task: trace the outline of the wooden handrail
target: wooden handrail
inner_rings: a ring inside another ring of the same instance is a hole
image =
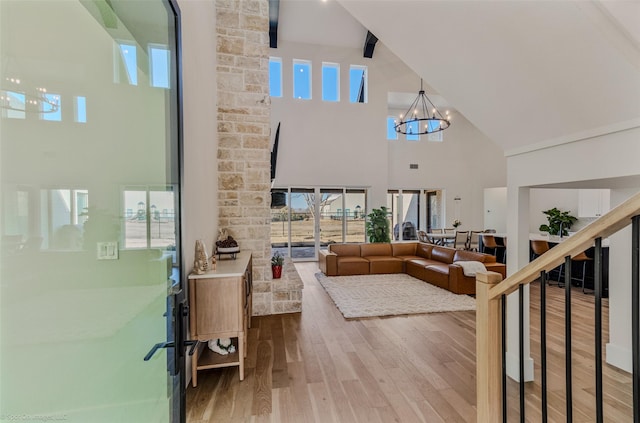
[[[504,294],[508,294],[514,291],[522,284],[527,284],[537,279],[543,270],[548,272],[563,262],[566,256],[573,257],[593,245],[594,240],[598,238],[605,238],[615,233],[630,224],[633,216],[640,214],[640,192],[590,224],[531,262],[489,290],[488,295],[489,300],[496,299]]]
[[[527,284],[537,279],[542,271],[548,272],[564,261],[567,256],[573,257],[593,245],[595,239],[608,237],[631,223],[631,218],[640,214],[640,192],[525,266],[506,279],[499,282],[501,275],[493,272],[481,273],[476,274],[476,348],[477,422],[498,422],[502,413],[501,407],[502,389],[500,364],[502,348],[502,340],[498,334],[502,327],[502,319],[500,313],[502,295],[516,291],[519,285]]]

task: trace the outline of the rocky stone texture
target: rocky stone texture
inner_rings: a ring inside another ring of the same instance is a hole
[[[271,256],[270,235],[270,119],[269,72],[268,0],[216,0],[217,54],[217,80],[218,100],[217,117],[218,139],[218,187],[219,227],[227,230],[238,242],[242,250],[250,250],[253,255],[254,292],[253,299],[253,315],[264,315],[278,312],[273,308],[276,302],[278,310],[294,311],[293,302],[301,303],[301,291],[297,290],[287,293],[278,285],[277,292],[273,290],[270,261]],[[278,300],[273,301],[276,293]]]
[[[303,283],[291,259],[285,258],[282,275],[281,279],[274,279],[271,284],[272,298],[272,314],[276,314],[298,312],[302,312],[302,295]]]

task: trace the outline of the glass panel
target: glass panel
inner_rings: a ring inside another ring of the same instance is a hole
[[[389,191],[387,195],[387,209],[389,214],[390,226],[391,231],[392,235],[389,239],[395,240],[399,239],[399,227],[398,222],[400,218],[399,211],[398,203],[399,199],[399,195],[397,191]]]
[[[366,195],[364,190],[347,190],[345,197],[345,202],[346,206],[351,212],[346,219],[346,242],[364,242],[365,240]]]
[[[339,93],[339,64],[333,63],[323,63],[322,74],[322,97],[323,101],[331,101],[336,102],[340,100]]]
[[[74,111],[75,117],[75,121],[79,123],[87,123],[86,106],[86,98],[82,96],[75,96],[75,107]]]
[[[299,60],[293,60],[293,97],[297,99],[311,99],[311,62]]]
[[[343,190],[335,190],[321,189],[320,204],[320,248],[326,248],[327,245],[333,243],[342,243],[344,239],[343,231],[344,225],[343,223],[345,218],[348,218],[349,211],[343,207]]]
[[[170,52],[166,47],[158,46],[149,46],[149,55],[151,79],[151,85],[155,87],[166,88],[170,88]]]
[[[428,226],[429,232],[433,229],[439,228],[444,228],[442,220],[442,210],[441,206],[442,202],[442,193],[439,189],[438,191],[427,191],[428,210],[428,214],[427,218],[429,227]]]
[[[394,117],[387,117],[387,140],[397,140],[398,138],[398,134],[395,128],[396,122],[396,118]]]
[[[116,76],[118,82],[122,82],[122,78],[119,73],[123,70],[124,75],[126,75],[126,81],[131,85],[137,85],[138,81],[137,66],[137,54],[136,56],[137,49],[134,44],[124,42],[120,42],[118,45],[118,56],[120,59],[120,64],[117,68],[119,71]]]
[[[36,1],[0,1],[0,81],[2,120],[0,126],[1,245],[0,250],[0,420],[49,421],[97,422],[168,422],[181,414],[174,385],[179,378],[171,350],[160,349],[148,362],[142,359],[154,344],[173,339],[167,293],[172,278],[178,281],[180,259],[167,252],[179,237],[175,207],[169,207],[178,179],[178,106],[176,81],[175,16],[168,4],[157,0],[144,2]],[[147,61],[136,61],[136,53],[143,55],[151,43],[171,47],[171,90],[152,88]],[[146,205],[141,215],[144,228],[134,237],[126,225],[139,211],[126,212],[132,200],[125,195],[128,187],[136,187]],[[114,85],[114,71],[121,68],[124,85]],[[86,119],[86,104],[92,105],[90,120]]]
[[[271,193],[277,193],[274,195],[284,195],[286,204],[280,208],[271,208],[271,243],[273,252],[278,251],[285,257],[289,256],[289,221],[290,199],[287,190],[278,190],[274,189]]]
[[[365,103],[368,101],[367,82],[366,71],[366,67],[353,65],[350,68],[350,103]]]
[[[270,96],[275,97],[283,97],[282,88],[282,62],[281,58],[271,57],[269,63],[269,70],[270,92]]]
[[[311,259],[315,258],[315,209],[314,205],[315,199],[314,189],[291,189],[290,208],[291,234],[291,257],[294,259],[300,258],[305,259]]]
[[[420,197],[419,192],[413,192],[403,191],[401,195],[402,197],[402,208],[401,215],[402,227],[401,240],[416,240],[418,227],[420,207]]]

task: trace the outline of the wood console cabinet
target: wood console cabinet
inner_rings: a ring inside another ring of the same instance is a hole
[[[200,275],[192,273],[189,277],[190,321],[191,338],[200,341],[192,357],[192,386],[197,386],[197,370],[233,366],[239,366],[240,381],[244,379],[244,359],[246,355],[246,340],[247,331],[250,326],[252,303],[252,257],[250,252],[239,252],[235,259],[230,258],[218,261],[216,269]],[[236,352],[232,354],[222,355],[212,352],[207,345],[208,339],[231,338],[236,348]]]

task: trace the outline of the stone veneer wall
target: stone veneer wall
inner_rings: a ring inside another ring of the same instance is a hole
[[[272,314],[270,222],[270,107],[268,66],[269,56],[268,16],[269,8],[268,0],[216,0],[217,35],[218,133],[218,181],[219,227],[228,231],[238,242],[242,250],[252,250],[254,279],[253,315]]]

